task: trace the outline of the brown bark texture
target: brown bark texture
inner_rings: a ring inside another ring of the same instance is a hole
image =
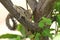
[[[41,28],[39,28],[37,24],[39,21],[39,19],[40,21],[43,16],[48,17],[50,17],[51,11],[52,13],[53,5],[56,0],[39,0],[39,2],[38,2],[35,0],[27,0],[29,5],[31,8],[33,12],[34,19],[34,23],[31,22],[23,18],[19,19],[20,15],[18,13],[13,7],[13,2],[12,4],[11,0],[0,0],[0,1],[5,7],[13,16],[15,18],[26,28],[27,28],[31,31],[37,32],[35,31],[39,32],[42,31]],[[41,40],[49,40],[48,37],[42,37]]]

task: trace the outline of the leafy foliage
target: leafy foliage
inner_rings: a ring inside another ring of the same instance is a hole
[[[43,17],[42,18],[42,19],[38,24],[40,28],[42,28],[46,25],[51,25],[52,21],[53,20]]]
[[[40,40],[40,38],[41,34],[37,32],[35,36],[35,40]]]
[[[55,9],[58,11],[60,11],[60,2],[57,2],[55,5]]]
[[[1,38],[15,38],[19,35],[11,34],[5,34],[1,36],[0,37]]]
[[[52,24],[52,20],[48,18],[42,17],[42,20],[38,23],[39,27],[43,29],[41,36],[47,37],[45,36],[52,38],[52,34],[50,33],[51,29],[45,28],[44,27],[48,25],[51,25]]]
[[[38,24],[40,28],[43,28],[44,27],[44,23],[41,21],[42,22],[38,22],[40,23]]]
[[[22,39],[19,35],[18,37],[17,35],[16,40],[22,40]]]
[[[60,14],[56,16],[56,20],[60,26]]]
[[[55,10],[60,11],[60,0],[56,0],[54,7],[54,9],[57,9]]]
[[[52,38],[52,36],[49,29],[44,29],[42,33],[42,35],[46,37],[47,36],[51,38]]]
[[[25,38],[26,35],[26,32],[24,27],[22,26],[24,25],[18,24],[17,26],[17,30],[21,32]]]
[[[29,39],[30,37],[31,39],[35,37],[34,36],[36,35],[33,34],[29,35]]]
[[[34,16],[32,16],[32,20],[34,21]]]

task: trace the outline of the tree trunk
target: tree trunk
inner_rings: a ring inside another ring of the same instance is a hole
[[[18,13],[13,7],[13,3],[9,0],[0,0],[0,1],[6,8],[18,21],[23,25],[24,25],[24,27],[28,28],[32,31],[37,32],[35,31],[39,32],[43,31],[38,27],[37,23],[38,25],[39,19],[40,21],[43,16],[47,17],[51,17],[49,16],[52,10],[54,2],[56,1],[54,0],[39,0],[39,2],[36,2],[36,0],[28,0],[28,3],[31,8],[33,12],[34,17],[34,21],[35,23],[30,22],[25,19],[21,18],[22,19],[19,19],[20,15]],[[48,37],[44,37],[42,36],[40,40],[49,40],[49,38]],[[32,29],[32,27],[33,27],[33,28]],[[46,28],[47,28],[47,27],[46,26]],[[39,30],[36,30],[37,29]]]
[[[43,16],[47,17],[51,12],[53,8],[53,3],[54,5],[55,0],[39,0],[39,3],[37,4],[35,9],[33,13],[34,15],[34,19],[37,24],[39,21],[39,19],[40,21]]]
[[[33,13],[34,15],[34,22],[38,24],[38,23],[44,15],[46,17],[49,18],[51,17],[51,13],[53,9],[53,5],[55,1],[56,0],[39,0],[39,3],[37,4],[35,9]],[[44,37],[42,35],[40,40],[49,40],[49,37]],[[51,28],[45,27],[49,29]],[[40,33],[42,31],[41,29]]]
[[[0,0],[0,1],[10,13],[12,16],[13,14],[13,17],[17,19],[18,23],[19,22],[25,27],[32,31],[39,31],[40,29],[37,24],[36,26],[36,23],[33,23],[23,18],[19,19],[20,17],[19,13],[13,8],[13,2],[12,4],[11,0]],[[32,29],[32,27],[33,27],[33,28]],[[39,30],[36,30],[37,29]]]

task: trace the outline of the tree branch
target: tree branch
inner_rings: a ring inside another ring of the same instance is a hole
[[[5,7],[13,16],[14,17],[25,27],[29,28],[29,30],[33,31],[31,30],[36,31],[40,31],[40,28],[34,23],[30,22],[25,19],[21,18],[20,20],[19,18],[20,16],[18,12],[13,8],[13,4],[12,4],[11,0],[0,0],[0,1]],[[39,30],[36,30],[37,29]]]
[[[46,16],[47,17],[49,15],[53,8],[53,3],[54,5],[55,0],[39,0],[39,4],[38,2],[35,12],[34,10],[34,15],[35,19],[34,17],[36,23],[38,23],[42,16]]]
[[[37,3],[37,1],[35,0],[26,0],[33,11],[35,10]]]

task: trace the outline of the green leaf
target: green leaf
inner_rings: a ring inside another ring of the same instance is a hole
[[[19,36],[17,36],[16,40],[21,40],[23,39]]]
[[[49,29],[44,29],[42,33],[42,34],[45,38],[47,36],[52,38],[52,34],[51,36],[50,31]]]
[[[11,34],[3,34],[5,35],[1,35],[0,38],[15,38],[19,35]]]
[[[20,24],[18,24],[16,29],[19,31],[21,30],[19,29],[23,26]]]
[[[40,35],[41,37],[40,33],[36,33],[35,40],[40,40]]]
[[[60,26],[60,15],[57,15],[56,20]]]
[[[32,38],[36,35],[31,34],[30,36],[29,34],[29,38]]]
[[[53,24],[52,23],[52,20],[48,19],[47,20],[46,24],[49,25]]]
[[[24,27],[20,24],[18,24],[17,29],[19,31],[23,34],[24,38],[26,36],[26,32]]]
[[[44,26],[44,24],[41,20],[41,22],[39,22],[38,26],[41,28],[45,27]]]
[[[51,25],[52,21],[52,20],[48,18],[42,17],[44,23],[48,24],[46,25]]]
[[[60,1],[59,1],[55,3],[54,8],[58,11],[60,11]]]
[[[32,20],[34,20],[34,16],[32,16]]]
[[[47,18],[43,17],[42,16],[43,22],[47,22]]]
[[[42,19],[38,24],[39,27],[42,28],[43,28],[45,24],[47,25],[51,25],[52,24],[52,20],[44,17],[42,17]]]

